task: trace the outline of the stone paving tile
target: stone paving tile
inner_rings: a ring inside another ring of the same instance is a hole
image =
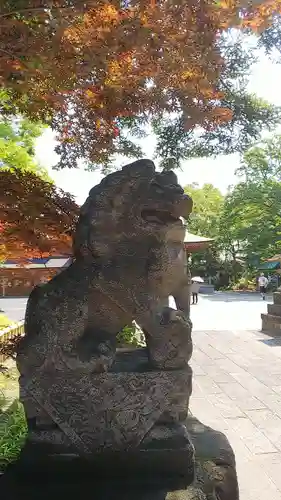
[[[245,369],[241,367],[228,358],[226,354],[226,357],[223,359],[218,360],[217,364],[220,368],[224,370],[228,373],[232,375],[232,376],[241,374],[243,376],[247,373]]]
[[[207,343],[202,343],[200,348],[201,352],[205,353],[210,359],[214,360],[224,358],[224,354],[218,350]]]
[[[219,412],[222,417],[226,419],[231,418],[241,418],[246,416],[245,414],[234,402],[226,393],[221,393],[217,394],[208,394],[208,401],[212,403]]]
[[[281,454],[280,453],[276,454],[262,455],[256,457],[255,460],[256,465],[265,472],[268,477],[273,481],[277,488],[281,491],[281,473],[280,469],[281,459]],[[280,498],[281,498],[280,492]]]
[[[281,382],[281,374],[272,373],[272,372],[269,365],[267,372],[266,370],[267,369],[260,366],[256,366],[258,367],[250,367],[249,369],[249,373],[255,377],[261,382],[265,385],[272,389],[273,384],[278,386]]]
[[[272,392],[273,393],[265,394],[263,397],[263,401],[264,403],[267,407],[268,408],[279,416],[281,417],[281,395],[277,394]]]
[[[281,385],[277,386],[273,385],[272,387],[272,391],[273,391],[278,394],[281,395]]]
[[[257,410],[245,411],[248,417],[263,433],[274,445],[281,452],[281,418],[272,411],[268,409],[263,410]],[[281,468],[281,461],[280,466]]]
[[[262,333],[253,331],[214,331],[194,332],[193,338],[195,347],[193,356],[194,374],[193,394],[191,400],[191,411],[204,423],[225,433],[233,447],[236,456],[238,477],[240,488],[240,500],[281,500],[281,494],[281,345],[277,345]]]
[[[216,350],[224,355],[233,354],[236,352],[236,346],[234,345],[229,341],[227,339],[223,340],[220,339],[216,345]]]
[[[240,469],[244,467],[250,461],[254,459],[254,458],[249,448],[245,444],[241,438],[237,433],[232,427],[232,423],[229,419],[225,424],[225,428],[220,430],[225,433],[229,440],[233,448],[235,455],[237,466]]]
[[[206,370],[206,374],[207,376],[211,376],[215,383],[221,388],[220,385],[224,386],[225,385],[232,384],[234,381],[233,377],[229,374],[217,367],[216,366],[214,370],[208,370],[208,366]]]
[[[266,405],[259,399],[254,396],[246,389],[233,378],[233,382],[228,384],[220,383],[218,384],[221,389],[228,394],[231,399],[236,402],[242,410],[256,410],[266,408]]]
[[[245,370],[244,369],[244,373],[233,373],[232,375],[234,379],[238,382],[253,395],[264,402],[264,398],[268,396],[272,395],[273,391],[270,390],[270,388],[255,378],[255,377]]]
[[[262,358],[250,356],[248,357],[246,353],[246,351],[245,347],[241,353],[229,354],[227,355],[228,359],[232,360],[235,364],[241,367],[246,369],[246,370],[250,368],[251,366],[255,361],[260,362]]]
[[[190,407],[193,414],[200,420],[204,421],[204,420],[208,414],[208,421],[207,425],[210,425],[211,421],[215,423],[219,420],[223,421],[224,420],[218,408],[215,408],[213,404],[206,398],[198,398],[193,395],[191,401]],[[228,427],[225,423],[224,428]]]
[[[274,478],[270,477],[268,473],[264,469],[261,464],[253,460],[246,461],[241,466],[237,462],[237,471],[239,480],[240,494],[240,500],[280,500],[281,492]],[[280,468],[279,473],[280,475]]]
[[[262,431],[258,429],[258,428],[250,419],[246,418],[237,418],[232,421],[233,428],[237,433],[244,443],[254,455],[264,453],[274,453],[278,451],[276,447],[272,444]]]
[[[202,391],[208,394],[212,394],[221,393],[222,389],[215,383],[209,375],[200,375],[196,376],[196,381]]]
[[[205,354],[202,350],[198,349],[194,349],[193,353],[193,357],[197,364],[198,363],[204,370],[204,366],[210,364],[211,364],[211,358]]]

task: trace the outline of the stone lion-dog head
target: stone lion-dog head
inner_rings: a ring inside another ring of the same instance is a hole
[[[149,241],[151,246],[160,245],[168,239],[171,231],[183,228],[183,224],[180,217],[187,217],[192,209],[192,200],[186,195],[178,183],[176,175],[172,171],[156,172],[155,166],[152,161],[144,159],[137,161],[125,166],[121,170],[108,175],[96,186],[92,188],[86,201],[81,208],[80,215],[74,239],[74,254],[77,259],[82,258],[108,259],[114,255],[117,260],[119,255],[132,255],[134,250],[139,257],[142,248],[146,247],[145,242]]]

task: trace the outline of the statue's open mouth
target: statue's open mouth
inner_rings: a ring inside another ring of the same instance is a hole
[[[184,194],[184,195],[180,197],[172,203],[162,203],[153,207],[143,206],[141,210],[141,215],[142,219],[151,224],[162,225],[169,225],[173,224],[183,225],[182,218],[187,218],[192,210],[192,201],[189,196]],[[164,204],[164,208],[162,208]]]
[[[176,222],[181,223],[181,219],[168,211],[155,209],[144,209],[141,213],[142,218],[146,221],[150,223],[155,223],[159,225],[164,225],[178,223]]]

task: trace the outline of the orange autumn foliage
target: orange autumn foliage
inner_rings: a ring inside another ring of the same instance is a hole
[[[230,25],[241,22],[241,8],[245,20],[254,20],[253,14],[258,3],[266,6],[268,2],[252,2],[253,7],[249,9],[249,3],[235,0],[192,0],[179,2],[175,0],[154,1],[56,0],[49,1],[35,0],[6,0],[0,7],[0,84],[10,91],[15,109],[49,123],[57,130],[60,143],[61,166],[75,167],[77,159],[83,157],[89,162],[106,164],[113,153],[126,153],[126,141],[121,141],[122,120],[141,116],[145,118],[166,112],[183,112],[187,130],[199,125],[207,129],[231,118],[231,112],[220,106],[221,93],[216,91],[216,85],[224,63],[216,45],[221,32]]]
[[[242,22],[242,26],[251,29],[255,32],[259,33],[263,31],[271,25],[274,16],[281,14],[281,0],[265,0],[267,1],[253,0],[251,9],[245,10]]]
[[[44,180],[35,174],[15,169],[11,171],[0,171],[0,260],[11,258],[18,260],[24,260],[30,258],[54,255],[71,255],[72,234],[78,217],[79,209],[70,194],[64,192],[52,184]]]

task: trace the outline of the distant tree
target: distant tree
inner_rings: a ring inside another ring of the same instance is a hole
[[[224,198],[219,189],[210,184],[205,184],[201,187],[196,183],[194,183],[189,185],[185,186],[185,192],[191,196],[193,200],[193,210],[190,216],[188,227],[189,227],[190,232],[203,236],[214,238],[218,235],[218,222],[223,205]]]
[[[281,252],[281,136],[274,136],[249,149],[245,154],[238,172],[244,180],[233,188],[226,197],[220,221],[220,239],[226,251],[235,256],[240,253],[244,255],[249,263],[256,258],[265,258]]]
[[[185,191],[193,198],[193,211],[190,217],[188,225],[188,230],[193,233],[206,237],[214,238],[213,242],[206,250],[199,252],[194,252],[191,257],[192,259],[192,270],[212,276],[214,276],[221,266],[220,249],[217,243],[219,236],[219,221],[224,202],[224,198],[219,189],[210,184],[205,184],[201,187],[196,183],[185,186]]]
[[[261,185],[266,181],[274,181],[281,182],[281,135],[275,135],[260,142],[246,151],[241,159],[241,163],[236,173],[242,177],[247,182],[253,183],[257,185]]]
[[[42,133],[43,129],[42,125],[34,123],[26,118],[14,116],[10,117],[11,118],[0,116],[0,169],[2,170],[20,169],[27,172],[33,172],[46,180],[52,181],[51,180],[46,169],[39,165],[35,158],[35,141]],[[0,92],[0,103],[1,101],[1,90]]]

